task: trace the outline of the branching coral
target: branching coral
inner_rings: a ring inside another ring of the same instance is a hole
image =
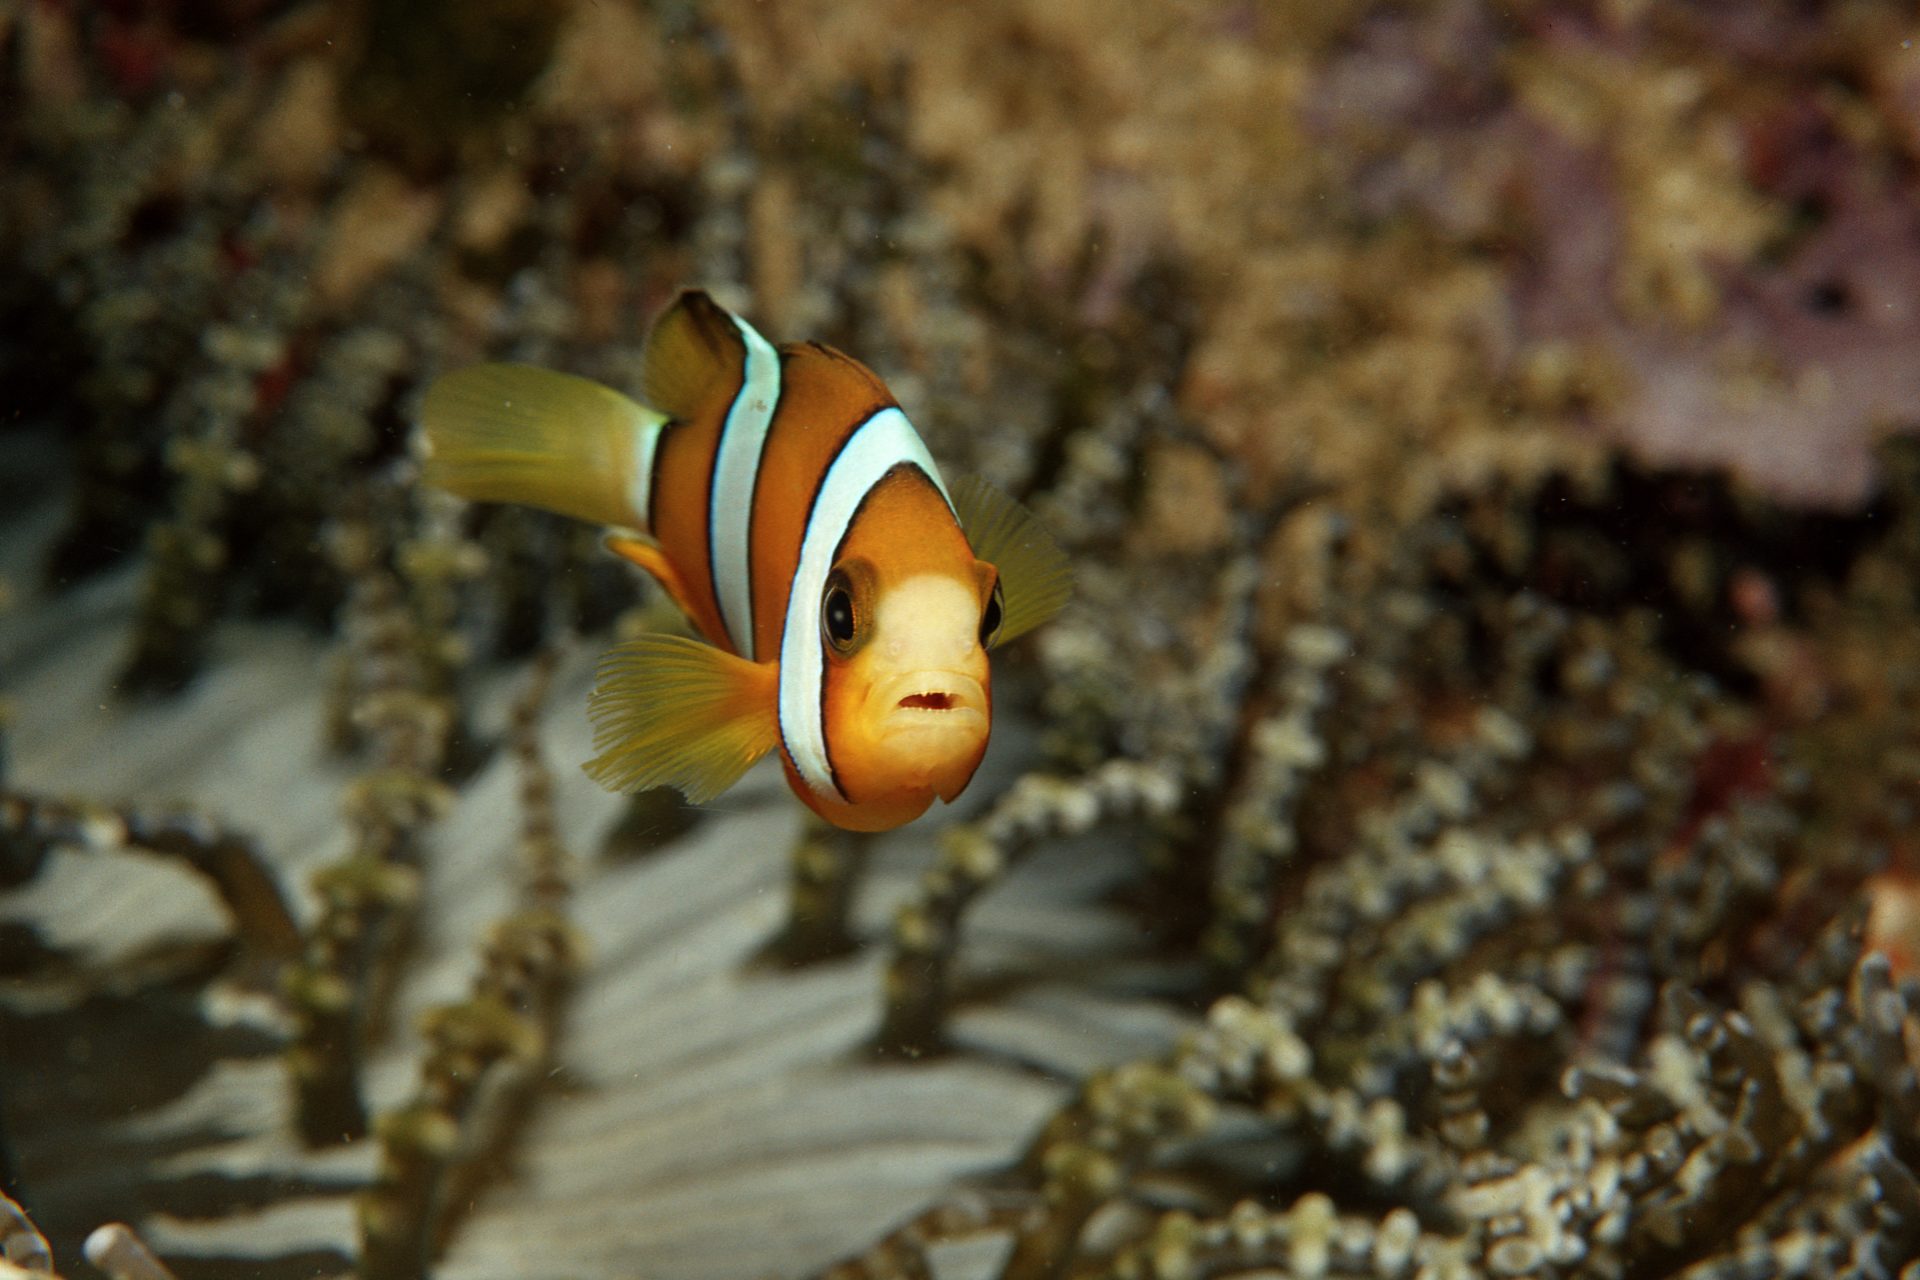
[[[449,1225],[475,1187],[475,1178],[459,1179],[493,1143],[486,1141],[484,1117],[491,1114],[496,1125],[510,1087],[499,1080],[503,1075],[540,1076],[551,1061],[566,989],[580,961],[580,944],[565,916],[570,887],[566,852],[559,843],[552,806],[552,781],[540,754],[537,717],[551,673],[551,661],[541,668],[516,710],[513,739],[521,770],[521,907],[494,927],[480,950],[481,970],[466,1001],[437,1008],[426,1014],[422,1030],[428,1044],[415,1100],[376,1121],[383,1157],[376,1183],[360,1200],[361,1275],[370,1279],[424,1275]]]
[[[339,529],[336,540],[344,574],[356,583],[347,626],[352,655],[353,726],[367,735],[375,766],[352,786],[343,804],[355,843],[346,856],[314,877],[322,911],[307,931],[299,960],[287,969],[283,984],[296,1029],[288,1054],[303,1135],[312,1144],[352,1141],[367,1132],[360,1080],[361,1049],[382,1015],[396,949],[403,945],[419,882],[420,832],[447,803],[447,788],[435,777],[444,759],[452,720],[449,700],[428,691],[431,639],[425,639],[392,573],[376,563],[365,525]]]
[[[235,286],[234,307],[245,322],[214,326],[201,338],[206,371],[185,381],[169,409],[185,418],[168,443],[166,463],[175,476],[169,518],[151,529],[148,551],[148,581],[125,679],[134,690],[177,690],[199,668],[212,617],[217,616],[225,546],[221,534],[233,499],[259,484],[259,463],[240,443],[243,426],[256,409],[259,388],[270,371],[285,358],[282,335],[308,291],[297,274],[305,264],[296,246],[282,249],[247,244],[240,252],[266,253],[269,263],[244,274]]]
[[[944,837],[939,862],[922,878],[923,898],[902,909],[894,924],[895,953],[886,988],[887,1013],[876,1046],[885,1054],[914,1057],[939,1047],[939,1029],[951,1003],[949,970],[958,941],[958,924],[970,900],[1002,874],[1008,865],[1047,838],[1085,832],[1100,822],[1170,811],[1176,799],[1175,784],[1164,773],[1125,761],[1112,761],[1089,777],[1068,780],[1032,774],[1018,782],[981,821],[952,828]]]
[[[230,912],[237,937],[252,953],[246,960],[251,967],[276,964],[291,955],[299,937],[278,883],[256,849],[243,836],[223,830],[200,814],[152,812],[139,808],[114,809],[84,801],[59,801],[0,790],[0,861],[7,882],[20,883],[36,875],[54,848],[144,852],[179,861],[208,880]]]
[[[1015,1173],[1047,1209],[1020,1229],[1002,1275],[1249,1276],[1268,1268],[1329,1275],[1661,1276],[1682,1272],[1894,1275],[1914,1247],[1902,1203],[1916,1075],[1908,1040],[1916,1025],[1883,956],[1861,953],[1860,913],[1838,915],[1817,944],[1806,925],[1843,899],[1813,885],[1830,876],[1864,887],[1876,859],[1857,845],[1801,842],[1834,821],[1871,830],[1842,774],[1724,777],[1717,739],[1752,713],[1710,682],[1673,669],[1643,615],[1611,620],[1463,578],[1450,516],[1387,561],[1393,579],[1349,596],[1337,571],[1321,600],[1342,629],[1295,624],[1274,664],[1311,697],[1252,712],[1229,811],[1270,816],[1287,852],[1257,882],[1266,914],[1244,908],[1246,821],[1212,826],[1215,933],[1258,939],[1262,958],[1234,969],[1245,991],[1214,1003],[1203,1030],[1166,1062],[1122,1067],[1057,1116]],[[1454,591],[1415,590],[1408,574],[1424,560]],[[1234,1153],[1257,1135],[1268,1155],[1259,1174]]]
[[[871,851],[872,839],[862,833],[849,832],[821,821],[808,820],[805,832],[790,855],[792,866],[788,922],[785,932],[772,945],[771,954],[785,963],[806,964],[845,954],[858,946],[850,920],[854,894]]]

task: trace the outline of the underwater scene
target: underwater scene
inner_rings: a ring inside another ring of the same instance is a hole
[[[0,0],[0,1280],[1661,1280],[1920,1280],[1920,16],[1909,0]]]

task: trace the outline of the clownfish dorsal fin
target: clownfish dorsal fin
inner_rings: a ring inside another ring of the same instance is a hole
[[[680,790],[691,804],[705,803],[723,792],[778,742],[777,663],[754,663],[688,637],[650,633],[615,647],[603,658],[588,706],[598,755],[584,765],[586,773],[609,790],[626,793],[664,784]]]
[[[804,342],[784,344],[780,349],[783,355],[799,354],[816,359],[834,367],[835,371],[844,376],[856,379],[872,392],[876,401],[884,406],[897,403],[881,378],[862,362],[833,346],[817,341]]]
[[[1009,640],[1044,623],[1063,607],[1071,594],[1072,576],[1068,558],[1045,528],[1020,504],[976,476],[962,476],[950,489],[955,511],[975,557],[993,565],[998,572],[1004,604],[998,642]]]
[[[740,375],[745,355],[745,343],[734,317],[702,290],[684,290],[654,324],[644,346],[641,376],[642,398],[652,407],[680,421],[691,421],[712,399],[717,386]]]

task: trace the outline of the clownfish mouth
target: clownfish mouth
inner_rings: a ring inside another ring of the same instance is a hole
[[[874,689],[869,702],[887,733],[935,728],[974,732],[985,728],[987,703],[983,686],[971,677],[955,672],[907,672],[885,680]]]
[[[863,732],[857,733],[876,773],[885,775],[887,787],[905,791],[930,791],[949,801],[965,787],[986,748],[989,732],[989,703],[985,683],[961,672],[938,668],[906,671],[879,679],[869,689],[862,708]]]

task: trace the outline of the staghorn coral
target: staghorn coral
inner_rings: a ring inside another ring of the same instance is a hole
[[[2,467],[9,683],[1,1124],[18,1181],[63,1257],[92,1222],[129,1212],[179,1275],[286,1274],[1425,1276],[1901,1275],[1920,1246],[1912,1010],[1919,509],[1912,449],[1869,442],[1911,428],[1912,14],[1875,0],[1839,6],[1331,5],[748,5],[494,5],[457,20],[384,6],[193,6],[0,6],[0,284],[0,369],[35,427]],[[580,755],[577,672],[544,713],[502,711],[504,672],[569,628],[654,618],[586,533],[412,493],[410,412],[432,375],[481,355],[552,363],[633,387],[641,322],[676,284],[698,280],[789,337],[822,336],[874,362],[945,460],[983,471],[1033,504],[1076,554],[1079,605],[1002,665],[1000,757],[953,826],[875,842],[822,838],[753,786],[699,823],[657,796],[621,807],[533,764],[536,718],[555,764]],[[553,854],[561,827],[582,860],[513,900],[500,842]],[[123,709],[103,697],[126,653],[159,700]],[[277,992],[247,959],[282,956],[300,948]],[[121,856],[144,848],[181,858],[194,876]],[[289,612],[324,642],[255,621]]]

